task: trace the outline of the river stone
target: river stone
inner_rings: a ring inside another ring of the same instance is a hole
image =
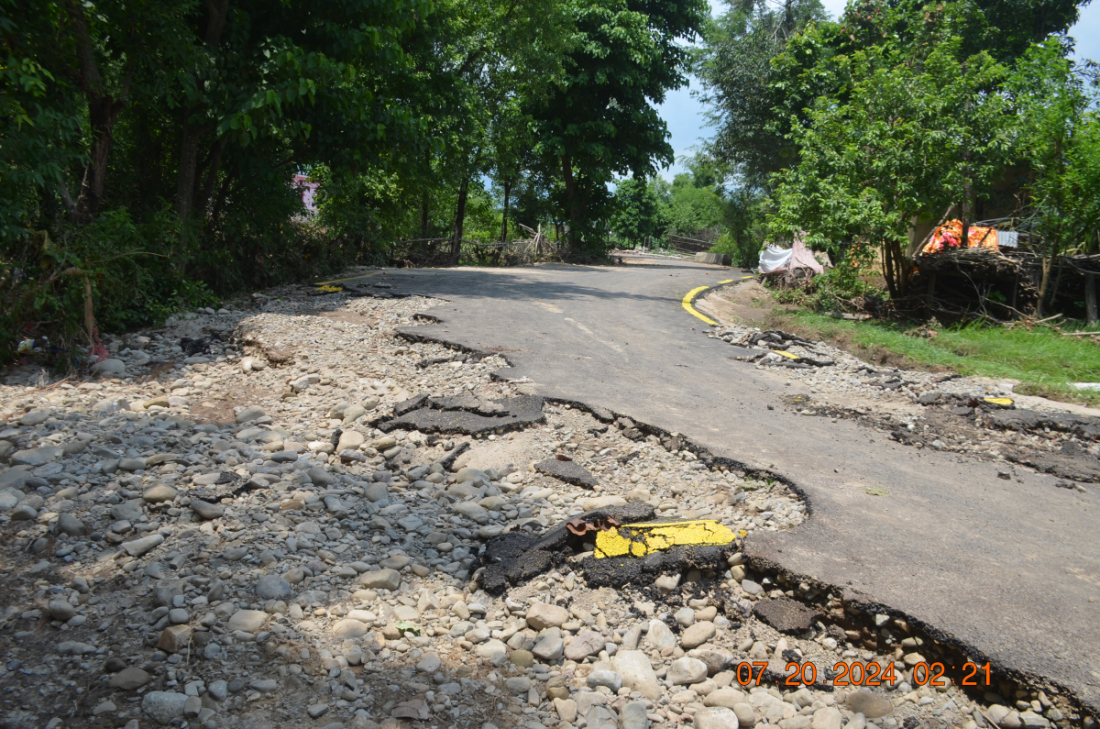
[[[471,520],[482,525],[489,520],[489,512],[479,504],[472,501],[465,501],[459,503],[452,507],[454,511]]]
[[[700,682],[707,678],[707,665],[696,658],[684,657],[676,660],[670,665],[667,674],[668,681],[675,685],[687,685]]]
[[[132,523],[137,523],[144,520],[144,513],[142,507],[142,501],[138,500],[131,500],[111,506],[110,514],[113,521],[126,521]]]
[[[140,688],[148,684],[152,680],[150,674],[138,667],[128,667],[113,675],[109,681],[109,685],[114,688],[130,691]]]
[[[48,606],[48,611],[52,619],[62,621],[67,621],[76,615],[76,608],[70,604],[67,600],[60,598],[56,598],[49,601]]]
[[[307,470],[307,475],[314,486],[330,486],[337,483],[337,478],[320,466],[314,466]]]
[[[60,532],[69,536],[76,537],[84,536],[88,534],[88,529],[81,521],[74,516],[68,513],[62,513],[58,520],[58,528]]]
[[[46,421],[50,416],[50,412],[42,409],[33,409],[19,418],[19,424],[25,426],[36,426]]]
[[[121,360],[112,358],[108,358],[91,366],[91,373],[109,377],[114,376],[120,376],[125,374],[125,363]]]
[[[868,719],[872,720],[887,716],[893,712],[894,707],[892,702],[887,698],[868,690],[858,690],[848,695],[845,701],[846,707],[853,713],[861,713]]]
[[[337,638],[346,639],[352,639],[361,638],[369,632],[369,626],[364,623],[354,619],[346,618],[337,622],[333,627],[334,634]]]
[[[235,420],[237,424],[244,424],[260,418],[265,415],[265,411],[260,406],[251,406],[240,409],[242,410],[237,413]]]
[[[401,577],[400,573],[393,569],[381,569],[363,573],[360,577],[360,582],[363,587],[369,589],[380,589],[395,590],[401,585]]]
[[[704,621],[695,623],[684,630],[681,636],[681,644],[684,649],[691,649],[699,646],[713,638],[716,632],[716,628],[713,622],[707,621]]]
[[[734,705],[733,710],[737,717],[742,729],[748,729],[756,724],[756,719],[754,707],[749,703],[745,702],[741,702]]]
[[[569,613],[565,608],[547,603],[535,602],[528,610],[525,616],[528,626],[534,630],[540,631],[552,627],[560,627],[569,619]]]
[[[580,633],[565,647],[564,654],[566,659],[579,662],[588,656],[597,654],[604,649],[606,641],[602,635],[593,631],[585,631]]]
[[[740,722],[738,716],[733,710],[723,707],[703,708],[694,715],[693,729],[740,729]]]
[[[255,585],[255,591],[258,596],[265,599],[282,599],[290,596],[293,592],[290,584],[282,577],[278,575],[265,575],[258,580]]]
[[[155,721],[160,724],[169,724],[175,719],[183,718],[185,706],[188,697],[184,694],[167,691],[154,691],[146,694],[142,701],[142,710]]]
[[[63,448],[56,446],[46,446],[37,448],[20,450],[13,453],[10,459],[11,465],[16,466],[25,466],[38,467],[55,460],[63,455]]]
[[[631,701],[621,708],[619,714],[619,725],[620,729],[648,729],[650,724],[645,703],[641,701]]]
[[[347,449],[358,449],[365,441],[365,436],[359,432],[353,431],[344,431],[341,435],[336,448],[336,452],[340,453]]]
[[[560,629],[556,628],[549,628],[540,634],[532,650],[533,655],[546,662],[550,662],[555,661],[562,657],[564,648],[564,642],[562,638]]]
[[[703,702],[706,707],[722,707],[733,709],[735,705],[745,702],[747,698],[745,693],[739,690],[729,687],[725,687],[713,691],[704,698]]]
[[[121,545],[124,551],[132,557],[137,558],[147,553],[164,542],[164,537],[158,532],[136,540],[125,542]]]
[[[608,670],[594,670],[588,676],[586,680],[587,685],[591,688],[595,688],[603,686],[609,689],[616,694],[623,685],[623,679],[618,673]]]
[[[626,650],[617,652],[612,661],[613,668],[623,679],[623,683],[633,691],[637,691],[650,700],[656,700],[661,694],[660,685],[648,657],[644,652],[636,650]]]
[[[227,628],[231,631],[239,630],[248,633],[256,633],[263,627],[269,617],[266,612],[259,610],[239,610],[232,615],[227,624]]]
[[[133,471],[144,470],[146,467],[146,462],[144,458],[120,458],[118,469],[124,471]]]
[[[812,729],[841,729],[842,725],[842,716],[839,710],[834,707],[825,707],[814,712],[812,722]]]
[[[198,499],[193,499],[190,505],[193,511],[206,520],[218,519],[224,515],[225,509],[224,505],[211,503]]]
[[[188,625],[176,624],[178,625],[171,625],[164,629],[157,643],[157,648],[167,653],[177,653],[182,651],[186,648],[192,637],[193,631]]]
[[[651,620],[648,631],[646,635],[646,642],[654,648],[660,651],[674,648],[677,643],[675,635],[671,632],[670,628],[662,620]]]
[[[148,503],[154,504],[167,502],[175,499],[178,491],[170,486],[161,484],[152,487],[144,491],[142,495],[143,499]]]

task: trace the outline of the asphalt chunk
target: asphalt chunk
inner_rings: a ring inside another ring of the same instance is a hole
[[[591,588],[600,587],[644,586],[650,584],[658,576],[665,573],[682,573],[694,569],[704,572],[719,572],[725,569],[728,558],[738,549],[738,541],[725,545],[679,546],[653,552],[643,557],[624,556],[599,559],[593,558],[586,559],[581,563],[587,585]]]
[[[562,460],[555,458],[551,458],[539,462],[534,465],[536,471],[556,478],[564,482],[590,489],[594,488],[598,482],[594,475],[586,469],[575,462],[570,460]]]
[[[480,562],[485,568],[478,576],[478,584],[490,594],[495,595],[502,593],[510,586],[521,584],[561,564],[581,548],[586,538],[571,533],[564,522],[547,531],[533,534],[518,532],[510,532],[494,537],[487,542],[479,555]],[[624,506],[613,506],[586,513],[581,518],[587,521],[612,519],[619,522],[630,521],[641,521],[652,518],[655,512],[653,507],[643,502],[635,502]]]
[[[762,620],[780,632],[791,633],[800,633],[810,629],[821,616],[819,612],[791,599],[782,597],[757,601],[753,608],[756,615]]]
[[[1065,413],[1041,413],[1034,410],[994,410],[985,416],[988,423],[994,427],[1016,431],[1048,429],[1054,431],[1067,432],[1092,438],[1100,438],[1100,419],[1091,417]]]
[[[536,396],[522,396],[497,400],[485,400],[469,396],[424,398],[415,409],[408,409],[394,417],[376,422],[374,426],[386,433],[396,429],[417,430],[423,433],[457,433],[473,435],[520,429],[546,421],[542,411],[544,400]],[[413,403],[405,400],[399,407]]]

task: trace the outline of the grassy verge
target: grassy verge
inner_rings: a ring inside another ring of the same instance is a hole
[[[1020,380],[1015,392],[1096,406],[1100,404],[1100,393],[1075,390],[1071,382],[1100,382],[1100,346],[1087,337],[1066,337],[1055,329],[1039,326],[1031,329],[969,326],[938,329],[934,337],[918,336],[915,328],[881,322],[849,322],[806,311],[773,309],[768,316],[768,324],[810,338],[827,341],[873,363],[914,369],[951,370],[966,375]],[[1084,326],[1064,326],[1067,331],[1085,330]]]

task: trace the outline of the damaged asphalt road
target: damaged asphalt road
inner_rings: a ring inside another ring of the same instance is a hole
[[[416,327],[415,334],[473,351],[501,353],[513,364],[499,376],[533,382],[539,396],[586,403],[685,437],[720,458],[774,472],[793,484],[809,501],[813,517],[791,533],[753,535],[744,546],[751,564],[772,566],[815,582],[841,586],[920,625],[929,626],[1011,674],[1062,686],[1095,711],[1100,710],[1100,688],[1095,649],[1099,645],[1100,549],[1094,536],[1100,493],[1053,487],[1059,479],[1018,467],[1012,480],[999,478],[997,465],[963,455],[913,449],[851,421],[804,417],[778,405],[785,389],[783,371],[761,371],[730,360],[730,345],[703,336],[704,324],[685,313],[680,303],[685,292],[737,274],[727,269],[672,262],[648,266],[591,267],[543,266],[521,269],[461,269],[386,272],[394,293],[417,293],[444,299],[430,312],[440,323]]]

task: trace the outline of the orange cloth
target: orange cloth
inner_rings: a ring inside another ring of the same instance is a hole
[[[922,250],[922,254],[931,254],[954,248],[958,248],[962,239],[962,222],[956,219],[947,222],[935,230],[929,242]],[[971,226],[968,231],[968,238],[967,247],[972,248],[979,247],[998,252],[997,231],[992,228]]]

